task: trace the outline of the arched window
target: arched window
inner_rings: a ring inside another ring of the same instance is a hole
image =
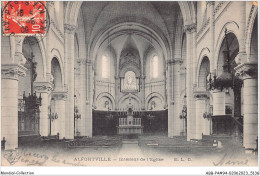
[[[155,54],[151,60],[151,74],[152,78],[157,78],[158,76],[159,69],[158,71],[159,64],[158,66],[159,63],[158,60],[158,56],[156,55]]]
[[[102,77],[104,78],[108,78],[109,76],[109,70],[110,72],[109,68],[109,64],[107,56],[103,55],[102,58]]]

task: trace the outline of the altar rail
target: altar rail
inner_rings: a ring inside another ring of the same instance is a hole
[[[133,118],[133,123],[131,124],[128,123],[127,118],[119,118],[119,126],[129,125],[133,125],[140,126],[141,124],[141,118]]]
[[[107,136],[118,135],[117,126],[119,126],[119,118],[125,118],[127,117],[126,112],[118,111],[109,111],[93,110],[93,136],[103,135]],[[133,118],[140,118],[141,120],[141,124],[143,127],[143,133],[167,133],[168,129],[168,112],[167,110],[163,110],[161,111],[134,111],[133,114]],[[111,114],[114,116],[109,116],[107,115]]]

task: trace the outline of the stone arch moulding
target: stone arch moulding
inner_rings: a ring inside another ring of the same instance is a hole
[[[79,2],[74,1],[70,1],[66,3],[68,4],[67,5],[65,11],[64,20],[64,24],[71,24],[76,26],[76,22],[78,17],[79,10],[83,2],[77,1]],[[185,25],[190,24],[195,22],[196,16],[196,12],[195,7],[193,2],[178,1],[179,7],[180,5],[181,12],[183,16]]]
[[[101,93],[97,96],[96,100],[97,104],[99,102],[101,98],[105,97],[111,100],[112,104],[112,107],[115,108],[115,98],[113,97],[114,96],[107,92],[103,92]]]
[[[15,52],[15,48],[14,48],[15,46],[14,41],[11,41],[11,37],[7,36],[2,36],[1,40],[2,39],[1,44],[2,44],[2,48],[3,46],[8,47],[8,50],[3,51],[2,49],[2,57],[4,56],[8,58],[11,58],[7,60],[6,60],[2,58],[1,63],[3,65],[9,63],[13,63],[14,61]],[[6,52],[9,51],[8,53]]]
[[[66,3],[68,4],[67,5],[65,9],[64,22],[64,24],[70,24],[76,26],[80,8],[83,2],[81,1],[70,1]]]
[[[135,94],[131,94],[131,98],[135,99],[135,101],[136,99],[139,105],[137,106],[141,107],[141,102],[140,98],[136,95]],[[129,97],[129,94],[127,94],[123,95],[123,96],[119,98],[118,103],[119,104]]]
[[[140,77],[141,75],[140,70],[137,68],[133,66],[128,66],[124,67],[121,71],[120,69],[120,75],[118,76],[123,77],[125,77],[125,73],[128,71],[133,71],[135,73],[136,77]]]
[[[162,103],[165,103],[164,98],[160,93],[156,92],[153,92],[151,93],[146,97],[145,102],[145,107],[147,107],[149,102],[152,98],[157,97],[161,100]]]
[[[184,25],[188,25],[196,22],[196,11],[194,6],[194,2],[189,1],[183,2],[185,1],[178,1],[179,7],[180,5],[181,12],[183,16],[184,21]]]
[[[218,36],[217,41],[215,46],[216,50],[215,49],[215,54],[214,58],[218,58],[221,46],[223,41],[225,37],[225,27],[227,30],[227,34],[229,33],[233,33],[236,37],[238,40],[239,42],[239,37],[238,39],[239,33],[239,27],[237,23],[233,21],[229,22],[227,22],[222,28]],[[214,59],[214,70],[217,70],[217,67],[218,59]]]
[[[203,57],[207,57],[209,60],[210,63],[212,61],[210,57],[208,56],[210,56],[210,52],[209,48],[206,47],[202,49],[200,53],[198,61],[197,70],[196,74],[197,82],[198,84],[199,79],[198,81],[199,77],[199,73],[203,59],[205,58]]]
[[[160,49],[165,57],[165,58],[169,58],[171,56],[170,51],[170,45],[166,38],[163,34],[159,29],[153,29],[156,27],[149,27],[152,25],[144,25],[140,23],[136,22],[137,21],[136,19],[126,18],[125,21],[115,22],[115,24],[110,24],[110,27],[99,32],[93,39],[90,46],[89,47],[89,52],[90,58],[96,58],[98,52],[101,46],[105,44],[108,39],[108,32],[109,34],[110,42],[111,42],[119,36],[129,34],[129,32],[135,35],[137,35],[141,36],[146,40],[149,42],[152,40],[152,42],[155,48],[160,48]],[[131,25],[131,29],[127,30],[124,29],[124,26],[128,26]]]
[[[45,46],[42,39],[41,40],[40,36],[37,36],[36,38],[39,44],[39,45],[41,52],[43,63],[43,77],[45,81],[46,79],[47,65],[47,61],[45,53],[46,53],[45,50]]]
[[[250,56],[251,52],[250,51],[251,45],[251,41],[252,33],[254,25],[255,20],[258,14],[258,8],[254,5],[252,5],[251,10],[251,11],[248,21],[248,25],[246,31],[246,50],[247,56],[251,57]]]
[[[76,29],[76,33],[78,37],[79,51],[79,58],[85,58],[86,56],[86,49],[85,38],[84,25],[82,12],[80,9],[78,17],[78,23],[77,21],[78,27]]]
[[[50,57],[51,59],[48,66],[50,69],[51,71],[51,63],[53,59],[53,58],[57,58],[58,61],[60,66],[61,72],[62,84],[64,87],[64,71],[63,67],[64,69],[63,64],[64,62],[63,61],[60,53],[58,49],[54,48],[51,50],[51,57]]]
[[[26,37],[22,37],[20,43],[21,41],[22,45],[24,44],[24,40],[28,37],[29,39],[29,37],[34,38],[35,41],[34,42],[31,46],[32,50],[36,50],[39,49],[39,55],[41,56],[42,66],[42,74],[37,73],[38,75],[36,79],[36,81],[46,81],[47,66],[47,62],[45,52],[45,46],[43,42],[39,36],[28,36]],[[37,71],[37,66],[36,69]]]
[[[43,65],[43,79],[46,80],[47,67],[47,63],[45,48],[46,50],[45,45],[43,41],[41,37],[40,39],[40,36],[37,36],[35,37],[38,42],[37,42],[39,46],[41,53]]]
[[[67,2],[67,5],[65,9],[64,22],[64,24],[70,24],[76,26],[78,15],[79,17],[79,11],[81,6],[83,2],[77,2],[69,1],[71,2]],[[195,7],[193,2],[189,2],[179,1],[178,3],[180,7],[181,11],[184,21],[184,25],[187,25],[192,24],[196,22],[196,12]],[[170,46],[172,42],[169,42],[165,36],[161,35],[157,35],[163,33],[159,31],[158,30],[155,34],[161,39],[161,46],[165,46],[166,51],[163,52],[165,53],[164,58],[172,58],[172,52],[170,48],[173,48]],[[105,28],[103,32],[101,31],[99,35],[95,37],[93,41],[91,46],[88,47],[88,52],[89,50],[88,56],[93,59],[95,55],[94,54],[96,49],[94,49],[96,44],[98,40],[104,31],[108,31],[110,30]],[[150,30],[150,32],[155,32],[154,30]],[[116,24],[110,24],[113,26]]]

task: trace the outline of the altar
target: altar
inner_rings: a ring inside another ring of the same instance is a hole
[[[133,107],[130,103],[127,108],[127,117],[121,118],[119,118],[119,126],[117,128],[118,130],[118,134],[122,135],[135,134],[142,134],[143,130],[143,126],[141,124],[141,118],[134,118],[133,115]]]

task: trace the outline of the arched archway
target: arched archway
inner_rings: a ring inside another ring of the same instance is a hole
[[[115,100],[113,96],[111,94],[106,92],[103,92],[99,94],[96,99],[96,109],[99,110],[105,110],[107,111],[114,110],[115,106]],[[107,101],[108,103],[108,104],[106,103]]]
[[[146,97],[145,106],[146,104],[146,109],[149,110],[164,110],[165,106],[164,108],[164,103],[165,101],[163,97],[160,93],[154,92],[152,93],[151,93]]]
[[[120,110],[124,110],[123,111],[127,109],[128,108],[126,108],[129,103],[130,101],[133,106],[134,110],[140,110],[141,108],[141,102],[140,98],[133,94],[130,94],[131,98],[129,98],[129,94],[127,94],[123,96],[118,100],[118,105],[119,105],[118,109]]]
[[[41,130],[41,126],[40,116],[42,115],[40,109],[41,103],[38,103],[43,99],[37,94],[39,90],[36,90],[34,83],[41,81],[45,81],[45,69],[46,69],[45,65],[46,63],[43,58],[42,52],[39,41],[34,37],[30,36],[24,38],[22,45],[22,53],[26,60],[24,66],[27,70],[26,69],[26,74],[24,77],[20,77],[18,83],[18,103],[19,101],[18,108],[18,136],[29,135],[37,135],[42,134],[40,130]]]
[[[228,62],[230,62],[231,66],[231,70],[233,70],[237,65],[235,59],[239,52],[239,45],[238,40],[235,34],[231,32],[229,32],[228,34],[227,32],[227,37],[222,39],[220,50],[219,48],[217,63],[216,74],[219,75],[222,73],[223,73],[223,65]],[[227,44],[228,46],[230,51],[229,52],[229,61],[227,60],[225,60],[224,56],[223,51],[227,49]],[[227,38],[227,43],[226,41]]]
[[[207,87],[207,77],[210,71],[210,62],[208,57],[206,56],[204,56],[202,60],[201,64],[199,68],[198,79],[198,88],[201,90],[206,91]]]
[[[253,24],[253,25],[251,37],[250,42],[249,48],[250,48],[248,55],[249,55],[248,57],[248,61],[251,62],[258,63],[258,17],[257,13]]]
[[[63,89],[62,78],[61,69],[58,59],[54,57],[51,62],[51,70],[52,78],[53,76],[52,82],[54,86],[54,88],[53,86],[54,91],[61,91]]]
[[[173,60],[174,41],[170,39],[174,35],[165,28],[166,24],[164,17],[157,15],[158,19],[162,19],[158,24],[148,17],[140,15],[135,15],[139,13],[133,13],[129,15],[126,13],[121,16],[111,15],[114,18],[106,18],[109,20],[106,20],[105,9],[111,9],[113,8],[107,8],[114,5],[110,3],[105,3],[101,5],[97,5],[100,12],[97,12],[98,18],[96,18],[91,32],[85,37],[87,44],[86,50],[87,52],[86,56],[87,62],[91,64],[94,63],[94,70],[97,63],[98,55],[107,49],[108,45],[115,49],[116,62],[118,67],[120,60],[120,56],[122,49],[121,44],[116,41],[119,37],[121,41],[125,39],[124,36],[132,36],[134,41],[139,41],[138,48],[141,61],[140,77],[143,85],[139,87],[146,88],[144,68],[144,54],[147,50],[147,46],[151,44],[158,54],[159,58],[163,60],[162,69],[163,70],[160,80],[154,80],[154,89],[164,95],[165,99],[167,95],[166,90],[166,80],[171,80],[168,78],[166,79],[167,74],[166,67],[166,60]],[[176,2],[174,6],[177,10],[175,14],[170,13],[171,17],[175,18],[182,13],[179,17],[182,16],[178,21],[182,21],[181,25],[192,25],[195,21],[195,8],[193,2]],[[80,2],[75,3],[69,1],[66,5],[65,16],[65,24],[76,26],[76,22],[78,18],[78,14],[81,6],[86,7]],[[94,97],[94,101],[96,96],[95,90],[100,91],[100,89],[96,86],[92,90],[92,84],[87,83],[88,90],[87,93],[87,106],[91,109],[93,103],[95,108],[95,102],[92,101],[92,97]],[[160,14],[163,9],[158,9],[161,4],[159,3],[147,3],[144,10]],[[119,82],[119,69],[117,69],[115,76],[115,92],[121,88],[116,87],[117,81]],[[87,80],[93,80],[94,75],[92,76],[91,65],[87,68],[90,70],[87,74]],[[143,110],[145,107],[145,93],[141,91],[142,97],[141,104],[144,104]],[[125,94],[121,92],[115,96],[117,100]],[[87,12],[85,8],[82,8],[82,12],[86,13]],[[91,30],[91,27],[84,25],[84,26]],[[144,48],[141,53],[139,48]],[[104,80],[99,82],[104,85]],[[166,100],[164,105],[167,109]],[[126,4],[122,5],[125,9]],[[129,71],[127,68],[124,72]],[[183,43],[184,47],[187,43]],[[117,48],[113,47],[117,44]],[[179,31],[183,31],[180,28]],[[160,85],[160,88],[157,86]],[[94,96],[91,95],[94,93]]]
[[[213,125],[213,133],[216,134],[235,135],[240,138],[242,131],[237,129],[242,129],[241,123],[243,120],[241,114],[242,105],[241,102],[241,94],[242,82],[235,74],[235,69],[238,63],[236,58],[239,52],[239,45],[238,40],[235,34],[225,29],[225,34],[220,46],[217,62],[216,76],[214,76],[213,89],[214,87],[213,98],[213,119],[212,117]],[[222,118],[216,118],[220,116]]]

